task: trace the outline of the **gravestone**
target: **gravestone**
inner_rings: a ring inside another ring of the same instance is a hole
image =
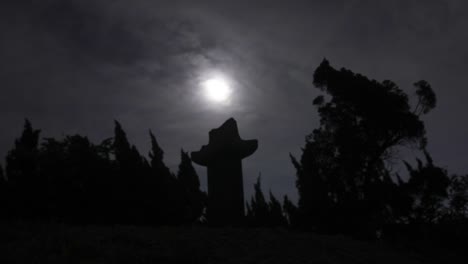
[[[197,164],[207,167],[208,175],[208,195],[207,216],[208,222],[212,225],[241,225],[244,217],[244,196],[243,187],[242,160],[255,152],[258,146],[257,140],[242,140],[239,135],[237,124],[235,120],[231,118],[218,128],[214,129],[209,132],[209,144],[202,146],[201,151],[191,152],[191,158]]]

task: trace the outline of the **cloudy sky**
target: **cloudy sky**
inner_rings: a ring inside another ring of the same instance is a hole
[[[423,78],[431,83],[438,97],[438,107],[425,118],[429,139],[429,149],[437,163],[455,173],[468,173],[468,90],[465,79],[468,68],[468,4],[463,1],[416,0],[412,1],[222,1],[92,0],[2,0],[0,4],[0,123],[0,156],[4,157],[21,131],[26,116],[47,138],[77,133],[87,135],[96,143],[112,135],[114,118],[122,123],[131,141],[144,153],[148,153],[148,129],[153,130],[166,154],[166,163],[175,171],[178,165],[180,148],[193,152],[208,142],[208,132],[230,117],[237,118],[241,136],[246,139],[259,139],[259,150],[244,162],[244,179],[247,196],[252,193],[252,183],[261,171],[264,189],[271,189],[278,195],[288,194],[295,198],[295,173],[288,156],[290,152],[299,157],[307,133],[319,125],[317,115],[311,103],[319,91],[312,86],[312,73],[325,56],[335,68],[345,67],[377,80],[391,79],[411,95],[415,92],[411,84]],[[211,102],[203,93],[203,81],[213,75],[225,76],[233,92],[228,102]],[[206,183],[205,169],[198,167],[202,182]]]

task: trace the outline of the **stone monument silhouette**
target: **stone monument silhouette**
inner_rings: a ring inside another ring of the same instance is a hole
[[[214,129],[209,132],[209,144],[202,146],[201,150],[191,153],[192,160],[197,164],[207,167],[208,181],[208,193],[207,216],[208,222],[212,225],[238,225],[242,223],[244,216],[244,198],[243,187],[242,160],[255,152],[258,146],[258,140],[241,140],[238,130],[237,123],[232,117],[218,128]]]

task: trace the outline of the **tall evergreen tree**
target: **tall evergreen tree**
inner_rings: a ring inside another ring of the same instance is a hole
[[[271,226],[286,226],[287,224],[287,219],[284,213],[283,212],[282,206],[278,199],[276,199],[271,191],[270,190],[269,195],[270,200],[268,204],[269,212],[269,222]]]
[[[257,181],[254,185],[254,195],[251,199],[251,201],[249,206],[251,210],[252,214],[251,217],[256,225],[266,225],[266,224],[268,220],[269,211],[268,204],[261,188],[261,178],[260,175],[257,179]]]
[[[203,210],[205,206],[206,200],[206,194],[200,190],[200,185],[199,178],[192,164],[192,161],[189,156],[188,153],[181,150],[181,160],[178,172],[177,177],[183,189],[185,197],[186,203],[186,211],[185,216],[188,222],[194,222],[202,216]]]
[[[108,180],[106,174],[110,174],[108,160],[103,159],[99,154],[96,146],[90,142],[88,138],[78,135],[73,136],[67,136],[64,140],[66,155],[67,179],[70,180],[69,188],[71,195],[69,195],[70,206],[72,207],[69,213],[70,216],[80,222],[93,221],[101,215],[106,205],[103,204],[103,198],[100,192],[105,192],[105,185]]]
[[[115,158],[117,163],[121,168],[121,169],[125,171],[134,172],[134,170],[139,168],[143,162],[142,158],[135,146],[131,145],[128,140],[125,132],[119,122],[115,120],[114,150]]]
[[[151,146],[151,151],[149,154],[152,174],[157,183],[157,196],[159,212],[159,218],[158,220],[165,224],[180,224],[184,222],[184,215],[185,207],[183,190],[181,185],[174,174],[173,175],[163,161],[164,153],[152,132],[150,130]]]
[[[322,230],[359,233],[367,229],[375,229],[387,219],[390,199],[388,192],[393,186],[386,163],[392,156],[394,149],[400,146],[416,146],[423,147],[426,143],[424,124],[419,115],[428,113],[436,104],[435,96],[427,82],[421,81],[415,84],[419,101],[418,105],[412,110],[409,104],[407,95],[391,81],[377,82],[345,69],[337,70],[330,66],[328,61],[324,60],[314,73],[314,85],[322,91],[328,94],[327,101],[322,95],[314,100],[320,117],[320,126],[307,137],[302,156],[299,161],[292,157],[293,163],[297,170],[297,185],[299,193],[299,209],[304,226],[318,228]]]
[[[260,175],[254,185],[254,195],[251,199],[250,205],[248,202],[247,205],[247,216],[246,216],[248,224],[254,226],[267,226],[271,227],[276,226],[283,226],[287,224],[286,218],[283,212],[282,207],[280,203],[274,196],[270,190],[269,195],[270,201],[267,202],[265,197],[261,188],[261,180]]]
[[[109,196],[109,181],[106,176],[112,173],[107,160],[100,156],[96,147],[85,137],[75,135],[73,136],[67,136],[62,140],[59,141],[51,138],[46,138],[41,146],[39,158],[41,177],[46,185],[46,194],[47,216],[60,219],[66,221],[77,221],[75,222],[95,221],[99,218],[103,218],[109,204],[103,205],[103,198]]]
[[[29,217],[38,216],[43,213],[43,183],[39,177],[38,154],[38,147],[40,131],[33,129],[29,120],[25,120],[24,128],[21,137],[15,140],[15,145],[13,149],[8,152],[6,159],[6,173],[12,192],[12,206],[15,215],[22,217]]]
[[[45,193],[46,217],[56,218],[64,220],[71,217],[69,215],[72,209],[68,199],[74,195],[70,187],[72,181],[69,177],[67,159],[68,154],[66,148],[66,143],[52,138],[45,138],[41,146],[39,153],[40,174],[45,186]]]
[[[151,146],[151,150],[149,154],[151,168],[159,175],[170,175],[171,173],[169,169],[164,163],[163,158],[164,160],[164,153],[160,146],[159,145],[154,134],[150,131]]]
[[[136,148],[129,143],[125,132],[119,122],[115,121],[115,128],[114,143],[113,145],[117,169],[115,181],[113,198],[115,199],[114,207],[115,205],[114,211],[119,215],[118,218],[125,222],[134,222],[142,218],[145,213],[144,205],[143,205],[145,197],[141,189],[145,184],[145,172],[146,172],[144,160]]]

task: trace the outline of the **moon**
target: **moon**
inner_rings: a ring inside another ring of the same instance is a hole
[[[224,78],[217,76],[219,77],[214,77],[210,78],[203,83],[204,91],[206,97],[211,101],[219,103],[226,102],[230,99],[232,91],[228,81]]]

